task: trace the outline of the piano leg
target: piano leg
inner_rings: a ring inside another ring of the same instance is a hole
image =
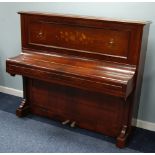
[[[125,147],[127,139],[129,134],[128,133],[127,126],[123,126],[123,127],[120,134],[117,138],[116,146],[120,148],[121,148]]]
[[[131,114],[133,110],[132,111],[133,105],[133,101],[132,103],[133,98],[133,94],[132,94],[126,99],[128,100],[124,100],[123,98],[123,100],[122,104],[123,102],[122,108],[123,112],[122,117],[123,118],[122,123],[122,127],[120,133],[117,138],[116,145],[117,147],[121,148],[125,147],[126,144],[128,140],[128,138],[131,132],[132,128],[131,123],[132,119],[132,115]]]
[[[16,113],[17,116],[20,117],[26,116],[30,111],[30,107],[28,101],[27,103],[26,95],[26,91],[27,93],[26,88],[27,82],[26,77],[23,77],[23,97],[24,97],[22,101],[21,102],[20,106],[17,108]]]

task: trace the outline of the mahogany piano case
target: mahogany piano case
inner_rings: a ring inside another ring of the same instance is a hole
[[[23,79],[24,98],[16,113],[19,117],[27,115],[30,112],[34,114],[43,116],[62,121],[69,124],[73,127],[76,126],[105,134],[116,138],[116,145],[119,147],[124,147],[131,130],[131,123],[133,115],[137,110],[140,94],[147,44],[149,27],[150,23],[142,21],[124,21],[99,18],[54,14],[30,12],[20,12],[21,20],[22,44],[22,53],[14,58],[7,59],[6,64],[6,71],[12,75],[22,75]]]

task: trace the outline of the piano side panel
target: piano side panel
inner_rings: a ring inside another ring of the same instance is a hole
[[[145,63],[146,54],[147,50],[148,38],[149,34],[149,30],[150,24],[146,25],[145,25],[143,29],[141,31],[141,43],[139,48],[140,52],[139,57],[136,58],[138,59],[137,62],[138,62],[137,65],[136,79],[135,84],[136,86],[135,87],[134,98],[133,103],[134,101],[133,113],[133,117],[136,118],[138,117],[138,110],[140,102],[141,90],[143,78],[143,75]]]

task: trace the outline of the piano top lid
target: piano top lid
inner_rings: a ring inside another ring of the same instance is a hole
[[[52,13],[47,12],[43,12],[31,11],[30,12],[24,11],[20,11],[18,12],[19,14],[32,15],[44,16],[51,17],[61,17],[65,18],[65,17],[69,18],[84,19],[99,21],[108,22],[113,22],[125,24],[129,24],[144,25],[153,23],[151,21],[139,20],[130,20],[126,19],[110,18],[105,17],[89,16],[80,15],[66,14],[53,13],[51,12]]]

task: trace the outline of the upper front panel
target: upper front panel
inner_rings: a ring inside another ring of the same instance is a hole
[[[69,17],[54,16],[48,17],[41,15],[36,15],[22,15],[21,22],[22,20],[22,35],[23,49],[27,49],[36,50],[47,52],[55,52],[59,54],[63,54],[76,55],[91,58],[103,59],[115,61],[119,61],[127,63],[131,63],[131,52],[137,52],[137,49],[133,46],[133,42],[136,46],[138,43],[136,39],[139,35],[137,25],[133,24],[117,23],[108,21],[93,20],[73,18]]]
[[[94,28],[84,27],[73,25],[66,25],[59,23],[55,23],[53,22],[47,23],[44,21],[32,21],[30,23],[28,31],[29,31],[29,39],[28,41],[29,45],[46,46],[50,48],[59,48],[66,49],[70,50],[70,49],[75,51],[78,50],[82,50],[83,52],[87,52],[99,54],[105,54],[109,55],[126,57],[128,52],[129,41],[130,37],[129,38],[130,33],[125,31],[110,30]]]

